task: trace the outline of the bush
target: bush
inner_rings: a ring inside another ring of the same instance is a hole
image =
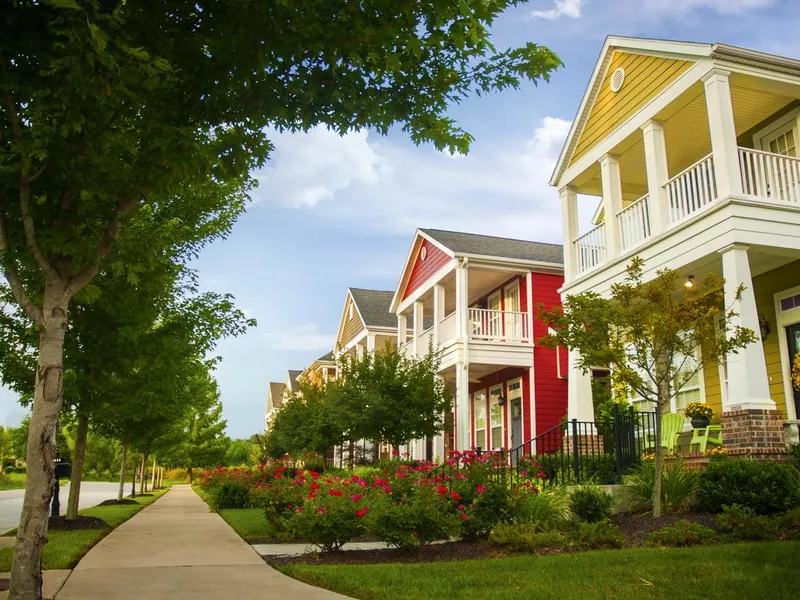
[[[698,499],[703,509],[717,513],[722,511],[723,506],[735,504],[751,509],[761,515],[766,515],[784,512],[797,506],[800,483],[800,473],[793,467],[787,464],[730,459],[714,461],[699,475]]]
[[[625,540],[624,535],[621,529],[609,521],[606,520],[594,523],[577,523],[575,526],[567,535],[568,546],[574,550],[605,549],[613,549],[622,547]]]
[[[559,488],[540,492],[536,489],[522,487],[512,496],[512,507],[513,519],[515,523],[533,526],[539,531],[557,531],[564,530],[571,520],[571,512],[569,507],[570,497],[565,488]]]
[[[500,483],[490,481],[486,481],[482,485],[484,489],[479,493],[461,493],[457,491],[453,499],[466,509],[460,511],[461,523],[461,538],[467,540],[473,540],[486,537],[498,523],[508,523],[512,520],[511,501],[511,496],[506,486]],[[456,491],[461,486],[456,486]]]
[[[613,497],[596,486],[579,486],[572,492],[570,500],[570,507],[572,512],[579,518],[590,523],[594,523],[608,519],[611,515],[614,502]]]
[[[685,547],[699,545],[712,541],[715,536],[714,530],[697,523],[692,523],[685,520],[680,520],[675,524],[650,533],[647,546]]]
[[[499,524],[491,533],[488,540],[491,545],[505,547],[515,551],[524,552],[534,552],[538,549],[564,546],[566,539],[562,533],[555,531],[542,532],[536,525],[528,524]]]
[[[401,496],[397,502],[391,495],[387,495],[374,504],[370,513],[370,532],[382,541],[393,547],[404,548],[412,548],[427,544],[436,540],[446,539],[459,532],[461,520],[452,505],[451,499],[429,486],[415,486],[413,492],[407,496]]]
[[[164,475],[164,480],[177,481],[181,481],[188,482],[188,473],[187,469],[183,468],[173,468],[165,470]]]
[[[746,540],[750,541],[775,539],[777,535],[777,521],[756,513],[752,508],[735,504],[723,507],[723,512],[717,516],[717,524],[720,531],[726,533],[735,540]]]
[[[662,508],[663,512],[678,512],[687,510],[693,502],[698,484],[698,478],[696,473],[685,468],[681,461],[668,461],[663,464],[662,479],[662,491],[661,496]],[[630,475],[625,478],[625,485],[632,505],[652,509],[654,492],[655,476],[655,464],[651,461],[646,461],[639,464]]]
[[[800,539],[800,508],[796,508],[775,517],[775,522],[780,532],[781,537],[787,539],[796,540]]]
[[[337,551],[346,543],[364,534],[367,530],[367,522],[364,517],[370,513],[370,508],[362,497],[356,500],[345,495],[344,491],[331,487],[327,493],[322,492],[305,501],[303,505],[295,509],[295,513],[289,524],[290,531],[297,538],[317,546],[324,552]],[[343,492],[341,496],[329,494],[334,489]]]
[[[211,510],[215,512],[224,509],[235,509],[248,508],[252,506],[251,497],[251,487],[243,482],[233,481],[219,482],[206,489],[207,495],[207,502]]]

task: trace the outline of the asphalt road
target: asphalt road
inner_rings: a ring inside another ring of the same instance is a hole
[[[18,526],[22,508],[24,495],[24,489],[0,491],[0,533]],[[82,482],[79,507],[86,508],[94,506],[108,499],[116,498],[118,489],[118,483],[92,482]],[[60,487],[61,514],[65,514],[69,492],[69,484]],[[125,490],[127,495],[130,486],[128,485]]]

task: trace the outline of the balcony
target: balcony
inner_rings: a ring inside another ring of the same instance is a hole
[[[648,194],[631,203],[615,216],[618,254],[625,254],[643,245],[651,237],[668,231],[700,216],[702,212],[720,199],[713,153],[702,158],[667,181],[663,186],[663,201],[667,203],[666,221],[660,232],[654,223],[652,202]],[[791,156],[737,147],[738,169],[743,198],[763,202],[765,206],[779,204],[800,206],[800,159]],[[602,223],[572,241],[576,275],[586,274],[617,256],[610,251],[606,225]]]

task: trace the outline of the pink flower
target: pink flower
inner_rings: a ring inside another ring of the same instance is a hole
[[[362,497],[362,496],[358,494],[354,494],[351,496],[351,500],[354,502],[359,502]]]
[[[413,531],[412,534],[414,537],[418,537],[418,533],[415,531]]]
[[[325,514],[326,512],[326,508],[324,507],[319,507],[317,510],[318,514]]]
[[[461,512],[460,517],[462,520],[466,520],[468,517],[466,513],[462,513]]]
[[[299,513],[303,512],[304,508],[305,507],[299,507],[294,511],[299,514]]]
[[[452,492],[450,495],[450,498],[455,500],[459,501],[461,500],[461,496],[457,493],[456,492]]]
[[[486,491],[486,486],[484,485],[479,485],[476,487],[476,491],[480,494],[481,494]]]
[[[362,507],[364,508],[357,510],[356,514],[358,518],[362,518],[367,515],[369,511],[369,507]]]
[[[330,489],[329,491],[329,495],[332,496],[342,497],[342,493],[340,490],[334,489]]]

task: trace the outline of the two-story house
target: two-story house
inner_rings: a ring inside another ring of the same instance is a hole
[[[800,61],[727,45],[610,37],[606,41],[550,182],[559,189],[563,215],[565,295],[591,290],[604,295],[624,277],[624,269],[636,254],[644,260],[648,279],[663,267],[678,271],[688,284],[710,270],[723,276],[726,304],[733,305],[737,288],[745,286],[735,322],[756,331],[759,340],[717,366],[705,369],[674,403],[671,410],[679,411],[687,400],[705,400],[721,413],[725,446],[737,453],[768,455],[783,453],[783,423],[797,423],[800,397],[790,383],[791,361],[800,348],[800,107]],[[589,378],[575,369],[575,356],[571,354],[569,370],[569,418],[592,420],[592,401]],[[578,195],[601,198],[595,225],[587,231],[579,231]]]
[[[274,419],[277,412],[290,395],[298,391],[297,379],[304,371],[294,370],[287,370],[287,377],[284,383],[276,382],[270,382],[269,384],[267,401],[265,413],[265,431],[269,430],[270,425]]]
[[[330,380],[335,379],[337,375],[337,363],[333,351],[330,351],[312,362],[308,367],[302,371],[300,378],[320,385],[326,383]]]
[[[397,337],[400,350],[410,356],[426,354],[431,344],[441,352],[440,375],[454,391],[454,419],[445,436],[434,441],[420,441],[412,446],[413,458],[443,457],[449,449],[463,450],[478,447],[487,450],[514,448],[560,423],[567,410],[566,354],[535,345],[535,341],[547,334],[546,328],[536,317],[535,308],[540,303],[548,307],[560,303],[559,289],[563,283],[562,249],[561,245],[420,228],[416,233],[390,307],[397,319]]]
[[[358,288],[349,288],[347,293],[334,347],[334,356],[337,358],[349,353],[358,355],[384,348],[387,344],[395,348],[397,336],[397,321],[389,309],[393,295],[393,291],[374,290]]]

